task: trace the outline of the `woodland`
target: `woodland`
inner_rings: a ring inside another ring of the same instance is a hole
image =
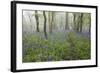
[[[30,10],[23,10],[22,23],[22,58],[23,62],[27,63],[30,62],[37,62],[54,61],[60,61],[81,60],[86,60],[91,58],[91,15],[90,13],[74,12],[55,11],[48,11]]]

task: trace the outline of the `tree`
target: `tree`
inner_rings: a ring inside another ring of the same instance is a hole
[[[74,24],[73,28],[76,32],[77,29],[75,28],[77,28],[76,17],[77,16],[76,13],[73,13],[73,26]]]
[[[37,28],[36,26],[36,31],[39,32],[39,19],[37,9],[35,12],[36,24]]]
[[[46,15],[45,11],[43,11],[44,21],[44,35],[46,39],[48,38],[47,35],[46,26],[47,18],[46,20]]]
[[[68,22],[68,12],[66,12],[66,19],[65,17],[66,21],[65,26],[65,30],[69,29]]]
[[[89,21],[89,34],[91,30],[91,16],[90,13],[88,17]]]
[[[83,13],[73,13],[74,19],[74,30],[78,32],[82,32],[83,22]]]
[[[77,26],[76,29],[78,33],[80,29],[80,15],[78,13],[77,18]]]
[[[52,33],[54,21],[54,12],[51,12],[51,20],[50,29],[50,33]]]
[[[82,32],[82,28],[83,22],[83,13],[81,13],[80,16],[80,32]]]

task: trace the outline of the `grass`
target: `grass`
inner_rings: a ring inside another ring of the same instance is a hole
[[[90,53],[91,55],[90,39],[87,38],[82,36],[78,37],[74,32],[69,32],[66,36],[65,41],[63,42],[58,39],[59,40],[53,41],[51,41],[53,40],[49,38],[47,39],[43,39],[39,37],[34,35],[35,36],[29,36],[23,37],[23,52],[24,50],[23,57],[23,62],[37,62],[52,61],[56,61],[71,60],[83,60],[90,59],[91,57]]]

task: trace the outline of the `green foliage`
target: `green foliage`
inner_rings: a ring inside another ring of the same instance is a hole
[[[91,24],[91,14],[89,13],[84,13],[83,16],[83,24],[86,26]]]
[[[71,51],[72,55],[72,59],[76,58],[74,59],[81,59],[79,60],[84,59],[89,59],[90,57],[90,47],[91,49],[90,44],[91,46],[90,41],[88,38],[82,36],[78,37],[77,36],[75,33],[71,32],[72,33],[69,33],[68,41],[70,44],[70,49],[73,49]]]
[[[77,36],[76,33],[72,32],[69,32],[67,35],[65,40],[67,41],[62,43],[59,39],[58,42],[56,39],[56,42],[51,41],[51,39],[45,39],[34,36],[27,36],[23,38],[23,46],[26,46],[23,49],[25,53],[24,52],[23,58],[23,62],[37,62],[50,61],[54,61],[69,60],[81,60],[90,59],[90,40],[82,36]]]

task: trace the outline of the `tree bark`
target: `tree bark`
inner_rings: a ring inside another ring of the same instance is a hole
[[[83,22],[83,13],[81,13],[80,19],[81,17],[80,26],[80,32],[82,32],[82,28]]]
[[[44,35],[46,39],[48,38],[47,36],[46,25],[46,20],[47,22],[46,17],[45,11],[43,11],[44,21]]]
[[[39,32],[39,23],[38,12],[36,10],[35,12],[36,24],[37,28],[36,26],[36,31]]]
[[[69,29],[68,24],[68,12],[66,12],[66,19],[65,30]]]
[[[76,13],[73,13],[73,23],[74,27],[73,27],[75,31],[77,30],[76,27],[77,29],[76,20]]]
[[[76,28],[78,33],[80,30],[81,18],[81,17],[82,16],[78,15],[77,26],[78,27]]]
[[[91,15],[89,13],[89,34],[91,31]]]

